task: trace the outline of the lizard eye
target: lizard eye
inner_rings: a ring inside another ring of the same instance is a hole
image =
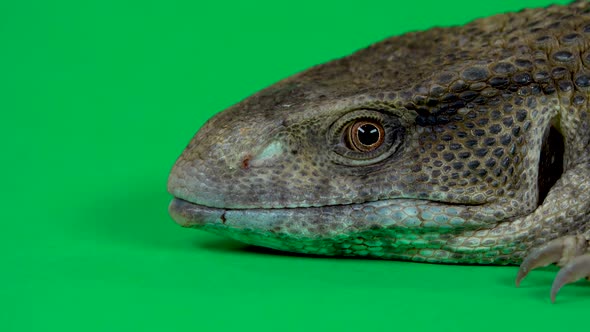
[[[360,166],[373,164],[383,160],[394,154],[402,144],[405,133],[405,129],[399,117],[379,110],[363,109],[347,113],[333,123],[328,132],[328,140],[334,151],[333,157],[333,161],[338,164],[353,166]]]
[[[346,131],[346,143],[350,149],[360,152],[364,152],[373,151],[383,144],[385,135],[383,126],[378,122],[371,119],[361,120],[351,124]]]

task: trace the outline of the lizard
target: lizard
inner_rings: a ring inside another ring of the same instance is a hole
[[[519,265],[516,285],[533,269],[555,263],[561,267],[550,290],[553,303],[560,287],[590,275],[590,133],[589,128],[590,66],[590,2],[578,1],[569,4],[529,9],[477,19],[463,26],[439,27],[391,37],[345,57],[312,67],[273,84],[210,118],[198,131],[173,166],[168,181],[168,191],[174,196],[168,208],[172,218],[180,225],[212,232],[252,245],[305,254],[373,257],[424,262]]]

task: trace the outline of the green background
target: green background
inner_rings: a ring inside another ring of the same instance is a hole
[[[437,25],[463,24],[474,18],[532,6],[546,5],[551,1],[413,1],[405,3],[364,1],[353,4],[343,1],[205,2],[200,1],[1,1],[0,6],[0,140],[1,144],[0,331],[255,331],[348,330],[436,331],[561,330],[587,327],[590,287],[582,282],[564,288],[553,306],[549,300],[549,290],[556,268],[535,271],[518,290],[514,284],[517,267],[439,265],[392,261],[306,257],[282,254],[245,246],[230,240],[176,226],[167,214],[166,179],[171,166],[196,130],[212,115],[280,79],[318,63],[340,57],[389,36]]]

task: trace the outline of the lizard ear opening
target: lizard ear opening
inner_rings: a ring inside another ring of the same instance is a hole
[[[542,204],[548,193],[553,186],[561,176],[563,172],[564,142],[564,139],[560,132],[553,126],[551,126],[545,135],[541,149],[538,170],[538,205]]]

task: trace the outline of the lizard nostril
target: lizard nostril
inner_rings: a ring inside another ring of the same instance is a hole
[[[249,169],[250,167],[250,162],[252,158],[253,157],[249,154],[247,154],[243,159],[241,164],[241,168],[244,169]]]

